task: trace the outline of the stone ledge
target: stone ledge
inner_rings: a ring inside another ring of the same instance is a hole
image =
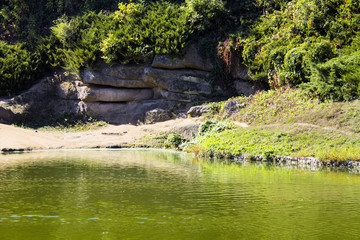
[[[92,84],[99,85],[116,87],[123,88],[148,88],[152,85],[143,81],[142,76],[137,79],[132,79],[126,78],[127,76],[124,76],[124,78],[122,78],[111,76],[106,75],[99,72],[87,69],[86,69],[83,74],[83,82],[87,84]]]
[[[118,88],[100,87],[88,85],[89,86],[78,86],[77,88],[78,94],[78,98],[83,101],[88,102],[127,102],[147,100],[152,99],[154,95],[153,89],[134,89]]]

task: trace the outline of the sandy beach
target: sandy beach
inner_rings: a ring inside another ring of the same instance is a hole
[[[137,126],[133,125],[108,125],[99,129],[82,132],[45,131],[39,131],[31,129],[26,129],[4,124],[0,124],[0,150],[5,149],[30,149],[34,150],[55,149],[70,149],[93,148],[102,148],[135,144],[141,143],[141,139],[146,136],[154,135],[160,132],[169,132],[174,131],[177,129],[185,129],[198,123],[198,119],[181,118],[179,119],[171,120],[148,125],[141,125]]]

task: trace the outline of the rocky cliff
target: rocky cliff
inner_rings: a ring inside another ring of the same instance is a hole
[[[0,101],[0,119],[10,122],[26,116],[46,117],[57,113],[66,112],[72,114],[84,114],[98,119],[117,124],[145,122],[150,123],[169,119],[188,110],[195,103],[199,103],[207,99],[213,91],[209,79],[213,66],[209,60],[201,57],[196,47],[192,45],[187,50],[186,54],[181,58],[175,58],[165,55],[157,55],[151,64],[145,65],[117,65],[111,66],[104,63],[100,63],[92,69],[86,69],[77,77],[70,75],[65,71],[45,79],[25,93],[11,99]],[[246,80],[241,82],[246,85],[246,95],[250,94],[254,91]],[[239,85],[237,80],[234,88]]]

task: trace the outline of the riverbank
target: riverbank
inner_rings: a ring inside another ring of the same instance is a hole
[[[202,124],[209,122],[203,118],[180,118],[153,124],[134,126],[136,125],[106,125],[93,130],[77,132],[54,130],[42,130],[28,129],[4,124],[0,124],[0,151],[5,152],[18,152],[31,150],[82,149],[111,148],[148,148],[152,147],[159,148],[165,148],[168,135],[175,133],[181,136],[192,136],[193,140],[188,140],[181,146],[181,150],[189,152],[199,157],[225,159],[240,164],[245,161],[260,162],[271,162],[282,165],[297,166],[308,169],[326,167],[346,168],[358,172],[360,171],[360,161],[356,158],[359,148],[355,148],[358,144],[351,149],[345,144],[348,140],[353,144],[360,143],[357,135],[346,134],[342,132],[313,125],[299,124],[285,125],[287,124],[270,125],[266,127],[247,126],[243,124],[227,124],[231,127],[218,133],[213,131],[208,134],[197,135]],[[313,150],[318,152],[298,151],[301,147],[305,148],[306,143]],[[331,141],[336,139],[341,145],[334,146]],[[320,153],[326,154],[322,158],[318,157]],[[346,150],[348,155],[343,154]],[[326,148],[330,146],[332,149]]]
[[[180,118],[173,120],[145,125],[107,125],[93,130],[76,132],[56,130],[49,131],[45,130],[26,129],[10,125],[0,124],[0,149],[4,152],[14,151],[35,150],[62,149],[100,148],[133,147],[149,147],[148,142],[142,140],[147,137],[156,136],[162,133],[171,132],[181,132],[185,135],[190,135],[198,130],[199,120],[195,119]]]
[[[360,168],[360,101],[356,100],[349,102],[336,103],[332,102],[324,103],[308,96],[298,89],[280,89],[266,92],[260,92],[249,97],[236,97],[223,102],[212,103],[198,108],[203,110],[197,118],[180,118],[153,124],[131,125],[99,125],[96,129],[74,132],[70,129],[54,129],[42,128],[37,130],[33,129],[27,129],[1,124],[0,129],[0,151],[9,152],[16,150],[103,148],[126,148],[130,147],[157,148],[173,148],[192,153],[199,157],[231,159],[235,161],[270,161],[279,163],[296,164],[353,168]]]

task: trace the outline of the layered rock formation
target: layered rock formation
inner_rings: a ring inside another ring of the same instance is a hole
[[[81,74],[79,79],[63,74],[57,79],[45,80],[24,94],[1,103],[0,120],[12,121],[15,115],[10,116],[11,108],[16,105],[29,106],[21,113],[40,114],[46,115],[45,111],[60,112],[66,111],[72,114],[85,114],[112,123],[119,124],[145,122],[149,123],[166,120],[181,112],[185,112],[191,106],[193,101],[202,101],[211,93],[212,89],[207,79],[209,77],[212,66],[209,60],[201,58],[194,46],[190,46],[187,52],[183,58],[174,58],[164,55],[157,55],[152,64],[144,65],[117,65],[111,66],[101,62],[93,69],[85,69]],[[29,95],[37,97],[32,99]]]
[[[184,57],[171,57],[167,55],[157,55],[151,64],[122,65],[120,64],[111,66],[101,62],[93,69],[84,69],[78,78],[64,71],[60,74],[55,74],[51,77],[45,79],[26,92],[14,98],[0,101],[0,121],[11,122],[24,118],[26,116],[32,119],[56,118],[60,114],[76,114],[89,116],[115,124],[125,124],[130,123],[135,124],[140,122],[151,123],[158,121],[163,121],[186,112],[190,107],[207,99],[213,90],[210,84],[209,79],[213,66],[209,59],[201,57],[195,45],[190,45]],[[255,92],[257,88],[248,76],[246,68],[239,63],[235,63],[231,73],[234,80],[234,90],[239,94],[249,95]],[[196,110],[193,115],[198,115]],[[217,91],[221,91],[218,85]]]

